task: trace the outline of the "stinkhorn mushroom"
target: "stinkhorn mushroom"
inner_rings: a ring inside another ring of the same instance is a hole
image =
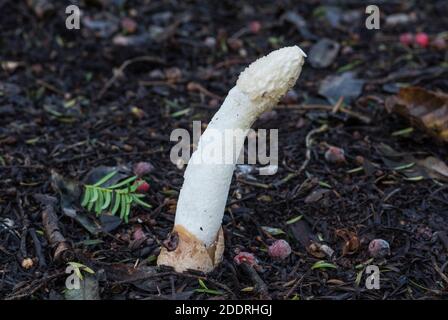
[[[244,140],[248,131],[259,115],[276,105],[280,98],[294,85],[300,74],[306,55],[298,46],[291,46],[274,51],[268,55],[255,61],[240,74],[235,87],[231,89],[222,105],[211,121],[199,140],[197,149],[192,155],[184,175],[184,181],[178,200],[174,227],[161,251],[157,261],[158,265],[165,265],[173,267],[178,273],[189,269],[201,271],[206,273],[212,271],[221,260],[224,248],[223,234],[221,225],[233,173],[240,152],[244,145]],[[226,161],[218,161],[207,151],[214,148],[222,150],[226,157]],[[224,136],[231,131],[232,139],[217,141],[216,136],[217,132]],[[230,160],[226,155],[232,154]]]

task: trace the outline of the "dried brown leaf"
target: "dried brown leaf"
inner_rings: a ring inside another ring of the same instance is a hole
[[[446,181],[448,181],[448,167],[445,162],[437,158],[433,157],[428,157],[422,160],[418,160],[417,162],[420,166],[424,168],[426,172],[431,178]]]
[[[344,244],[342,250],[342,254],[345,255],[349,255],[353,254],[359,249],[360,243],[359,239],[356,234],[355,232],[350,231],[346,229],[337,229],[335,232],[337,237],[338,237],[344,240]]]
[[[386,108],[391,112],[395,112],[406,118],[414,125],[424,130],[441,141],[448,142],[448,95],[446,94],[431,91],[418,87],[407,87],[400,90],[397,96],[391,97],[386,100]]]

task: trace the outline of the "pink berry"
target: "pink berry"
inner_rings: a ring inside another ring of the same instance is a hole
[[[141,177],[149,173],[154,170],[154,166],[151,163],[147,162],[140,162],[136,164],[135,163],[133,170],[134,174],[138,176],[139,177]]]
[[[339,164],[345,162],[345,153],[343,149],[334,146],[330,146],[325,153],[325,158],[328,162],[332,163],[336,163]]]
[[[272,245],[268,247],[268,253],[271,257],[275,259],[282,260],[286,259],[291,253],[291,248],[288,242],[284,240],[276,240]]]
[[[420,32],[415,35],[415,43],[419,46],[423,48],[424,48],[428,47],[429,43],[429,37],[426,33],[422,32]]]
[[[260,22],[258,21],[251,21],[249,24],[249,28],[252,33],[256,34],[260,32],[261,28],[262,27]]]
[[[409,46],[413,43],[414,39],[414,37],[412,33],[404,33],[400,35],[399,39],[401,44],[406,45],[404,46]]]
[[[253,254],[246,252],[240,252],[235,256],[233,260],[234,260],[235,264],[239,265],[242,263],[246,263],[251,266],[255,266],[257,263],[255,256]]]
[[[135,183],[139,183],[139,185],[136,190],[139,193],[144,193],[148,192],[149,188],[150,190],[150,186],[146,181],[140,180],[139,180]]]
[[[382,239],[373,239],[369,244],[368,250],[370,255],[371,256],[375,258],[381,258],[386,256],[390,254],[390,246],[388,242]]]

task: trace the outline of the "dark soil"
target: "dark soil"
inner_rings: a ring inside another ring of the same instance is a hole
[[[448,295],[448,189],[443,183],[428,179],[409,181],[401,173],[387,167],[377,147],[384,143],[405,154],[434,156],[447,161],[448,150],[418,128],[410,135],[395,135],[391,133],[411,126],[404,119],[385,111],[384,100],[396,92],[397,85],[411,84],[448,93],[447,49],[406,47],[399,42],[400,33],[424,31],[432,37],[448,30],[447,1],[379,1],[382,17],[381,29],[368,31],[364,26],[365,6],[364,1],[258,1],[254,2],[232,1],[76,1],[85,15],[106,24],[105,34],[97,34],[81,20],[81,30],[65,29],[65,3],[60,1],[41,18],[23,1],[0,0],[0,116],[0,299],[58,299],[64,296],[66,261],[80,262],[94,269],[101,299],[442,299]],[[327,68],[315,69],[306,63],[294,91],[271,113],[256,123],[255,128],[279,128],[279,172],[272,176],[236,177],[233,181],[223,224],[226,242],[224,262],[206,277],[193,273],[180,275],[164,268],[155,270],[155,258],[173,226],[176,201],[183,179],[183,171],[170,162],[170,132],[177,127],[191,129],[193,120],[209,121],[245,66],[258,57],[280,47],[298,44],[307,52],[318,39],[325,37],[337,41],[342,47],[335,61]],[[51,170],[80,182],[94,167],[123,165],[130,168],[139,161],[151,162],[156,169],[146,176],[150,186],[146,200],[154,209],[133,208],[131,220],[108,232],[92,235],[55,205],[57,223],[73,254],[55,260],[55,249],[45,233],[42,216],[46,209],[35,195],[59,196],[51,184]],[[341,74],[345,70],[353,70],[364,83],[362,94],[345,107],[368,119],[316,107],[330,104],[317,93],[325,76]],[[129,16],[138,24],[134,35],[141,36],[138,45],[119,46],[113,43],[114,36],[126,34],[119,22]],[[266,246],[280,237],[290,242],[293,252],[285,261],[275,261],[267,254]],[[379,265],[381,272],[381,289],[366,289],[364,269],[369,264]],[[390,255],[371,260],[367,246],[372,239],[384,239],[390,243]],[[332,27],[321,5],[336,2],[348,21]],[[252,252],[259,260],[256,270],[235,265],[233,258],[238,251]],[[327,162],[323,156],[329,145],[344,149],[347,162],[338,165]],[[384,17],[399,12],[416,15],[416,21],[392,27],[385,24]],[[305,137],[324,123],[328,130],[312,135],[311,158],[305,169],[297,175],[306,155]],[[306,19],[308,34],[283,18],[286,12],[297,12]],[[309,250],[310,239],[317,243],[324,243],[336,251],[331,259]],[[360,245],[345,253],[343,234]],[[332,263],[336,268],[311,268],[319,259]],[[208,288],[220,292],[197,292],[200,277]],[[282,229],[286,234],[271,235],[262,226]],[[133,236],[140,227],[147,239],[137,242]],[[127,60],[122,76],[112,77]],[[303,216],[298,222],[286,223],[297,216]],[[115,24],[119,27],[108,34],[107,29]],[[322,195],[309,197],[315,191]],[[4,64],[13,61],[19,65]]]

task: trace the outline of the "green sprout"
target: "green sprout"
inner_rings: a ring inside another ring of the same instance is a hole
[[[84,195],[81,205],[89,211],[95,212],[98,217],[103,211],[110,211],[112,215],[116,215],[119,211],[120,218],[127,223],[129,219],[131,205],[136,204],[148,208],[152,206],[148,204],[141,199],[145,196],[136,192],[137,188],[145,181],[138,181],[133,183],[137,178],[137,176],[133,176],[108,187],[102,186],[113,177],[118,171],[112,171],[93,185],[84,185]]]

